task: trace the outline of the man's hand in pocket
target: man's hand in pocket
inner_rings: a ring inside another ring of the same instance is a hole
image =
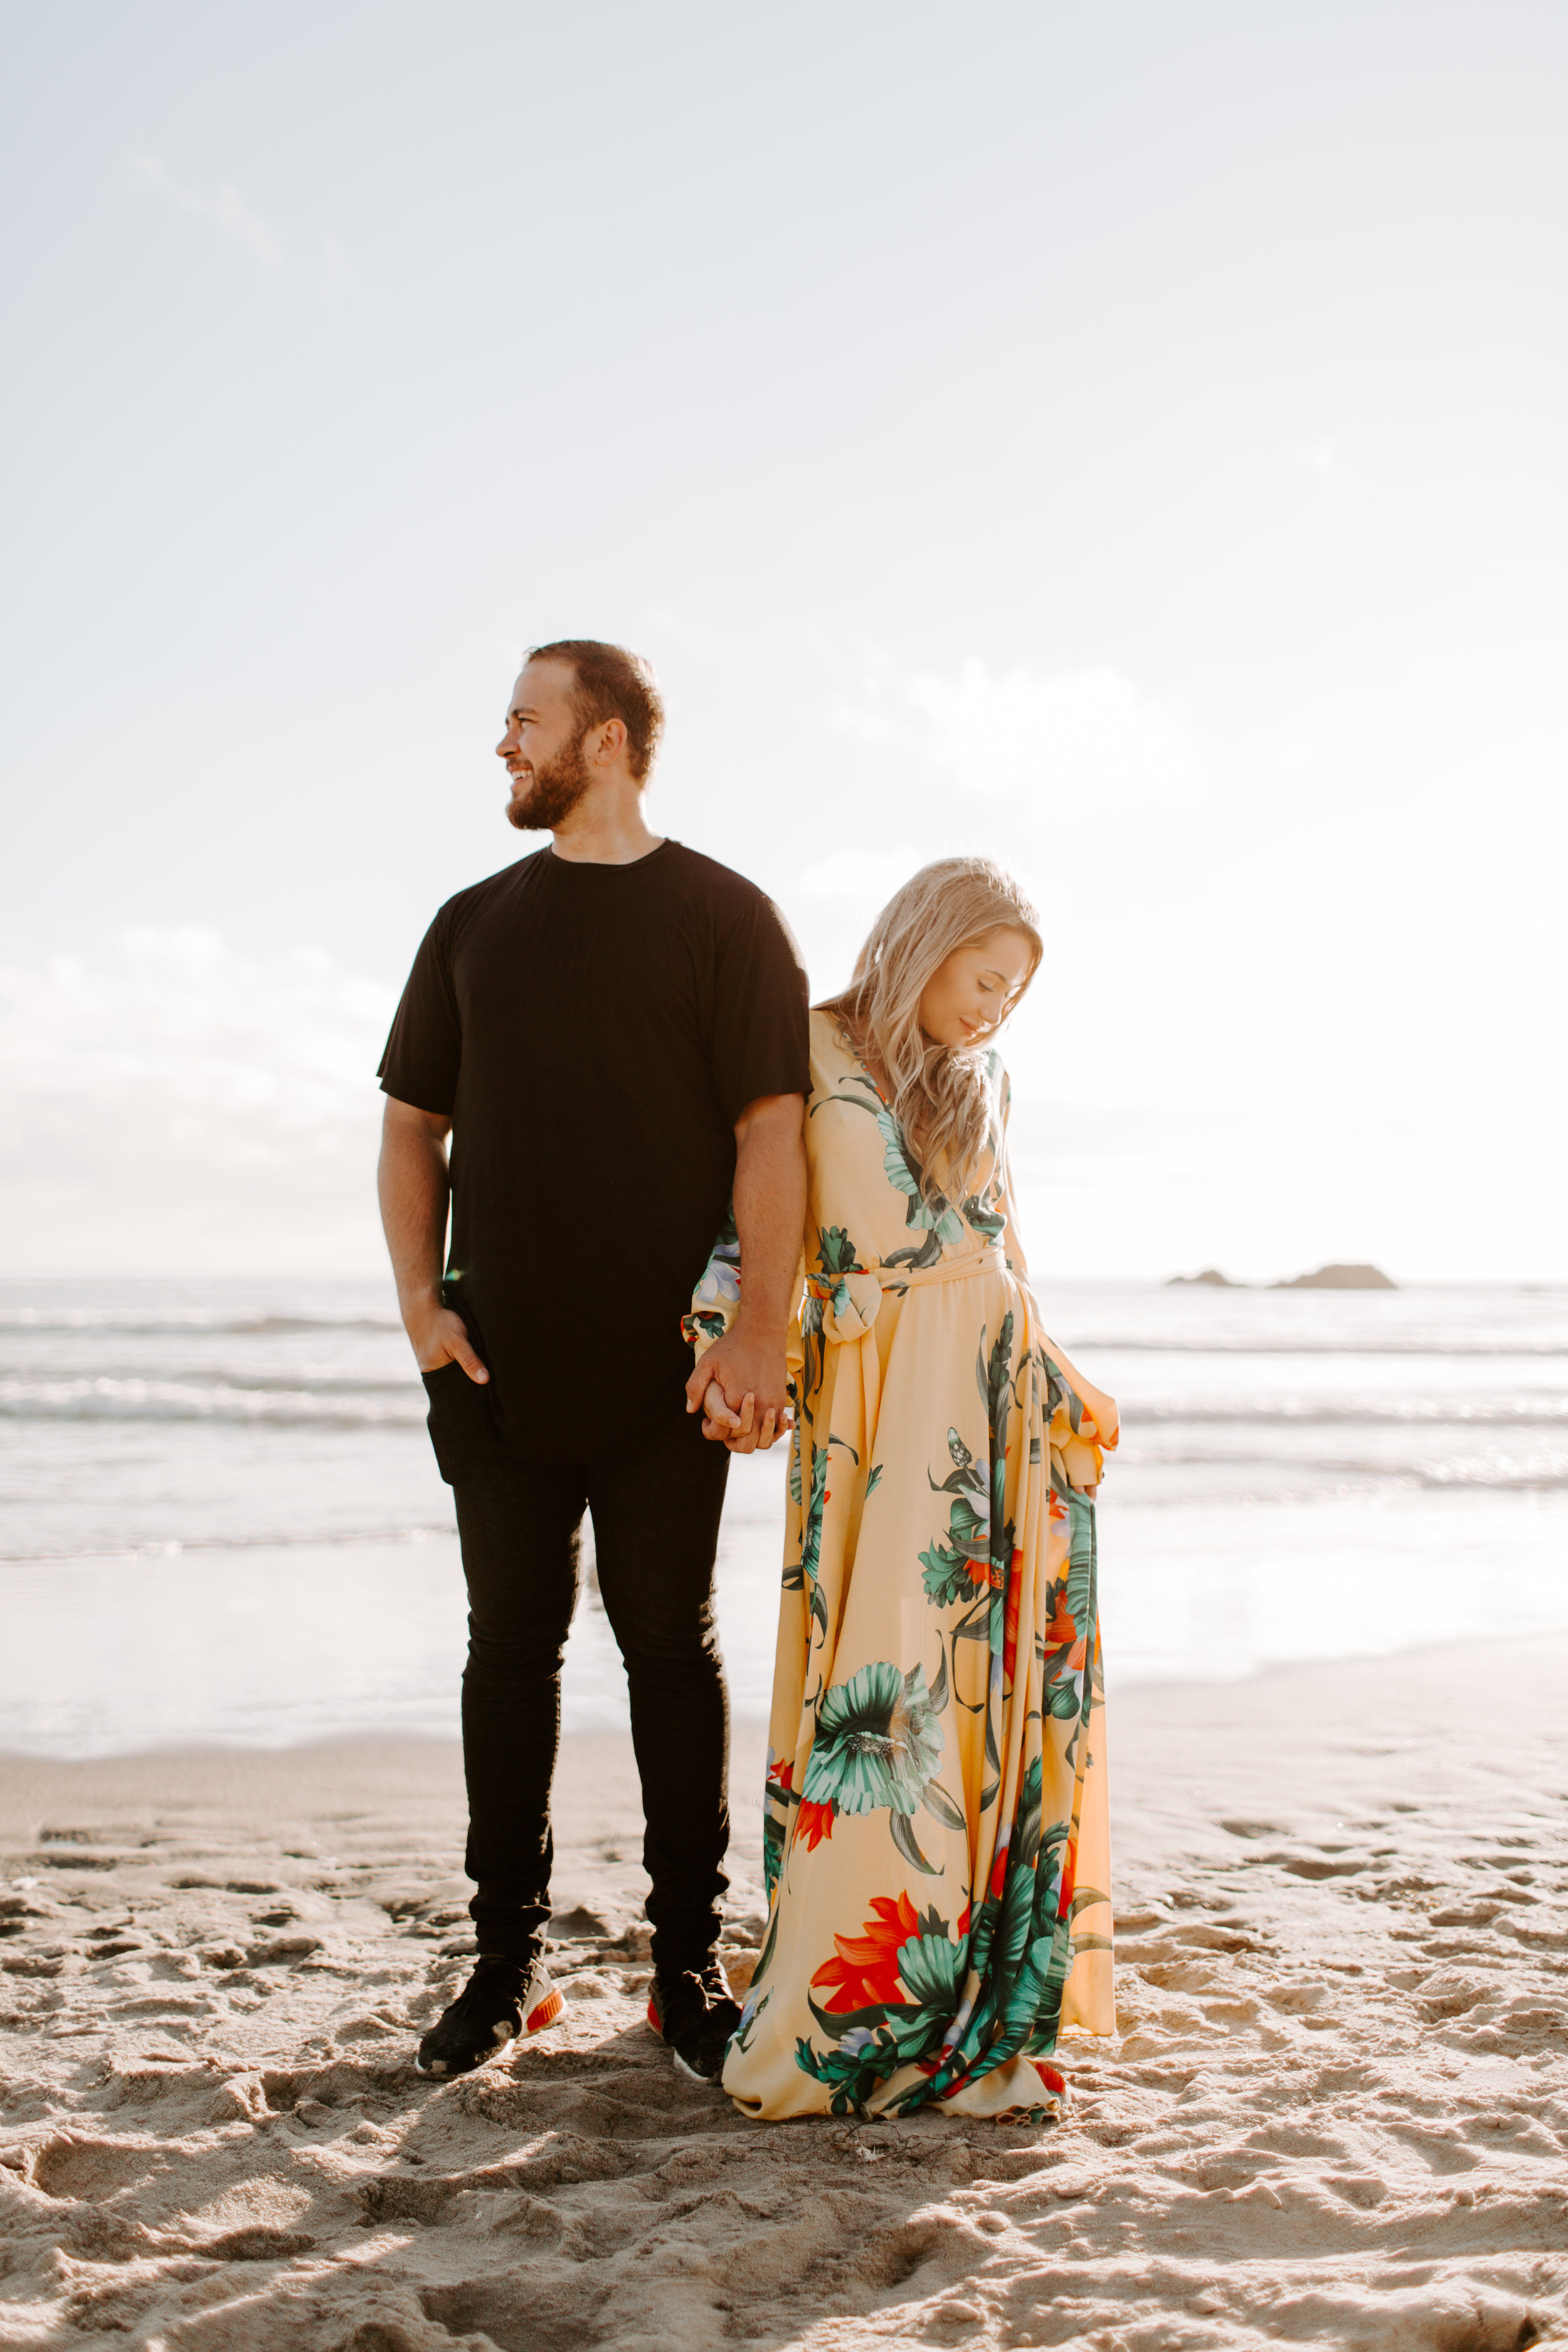
[[[450,1362],[458,1364],[476,1384],[487,1384],[490,1375],[475,1350],[460,1316],[437,1302],[417,1313],[405,1311],[405,1321],[421,1373],[434,1372]]]

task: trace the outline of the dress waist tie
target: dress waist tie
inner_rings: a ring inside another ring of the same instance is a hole
[[[1005,1272],[1005,1252],[996,1244],[985,1244],[957,1255],[943,1258],[934,1265],[921,1268],[880,1264],[873,1270],[882,1289],[900,1289],[904,1287],[954,1281],[997,1271]]]

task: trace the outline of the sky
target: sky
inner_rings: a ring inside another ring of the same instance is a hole
[[[436,906],[520,854],[493,750],[521,648],[564,634],[619,638],[653,659],[670,713],[648,819],[772,891],[826,993],[890,889],[931,856],[981,850],[1014,866],[1043,910],[1048,956],[1007,1040],[1029,1255],[1040,1272],[1142,1278],[1209,1265],[1265,1281],[1332,1259],[1373,1259],[1401,1280],[1565,1280],[1563,884],[1568,762],[1568,146],[1561,135],[1568,16],[1550,0],[1107,1],[1107,5],[665,5],[76,0],[4,12],[4,108],[5,854],[0,861],[0,1273],[374,1272],[375,1063],[399,985]]]

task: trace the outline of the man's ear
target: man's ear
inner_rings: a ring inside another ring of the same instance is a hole
[[[596,740],[592,756],[597,763],[609,764],[616,762],[625,751],[628,739],[625,723],[617,717],[604,721],[596,731]]]

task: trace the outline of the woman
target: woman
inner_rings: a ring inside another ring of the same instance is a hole
[[[1042,1329],[1014,1223],[1005,1153],[1009,1084],[989,1040],[1021,998],[1044,953],[1037,915],[1014,881],[987,860],[931,864],[903,887],[876,922],[845,994],[813,1012],[805,1289],[795,1357],[796,1418],[763,1822],[770,1926],[722,2082],[747,2114],[906,2113],[929,2102],[981,2116],[1039,2107],[1062,2081],[1047,2062],[1064,2023],[1112,2032],[1109,1848],[1093,1505],[1103,1448],[1117,1439],[1115,1404],[1080,1378]],[[725,1327],[741,1279],[731,1238],[699,1286],[688,1328],[700,1349]]]

